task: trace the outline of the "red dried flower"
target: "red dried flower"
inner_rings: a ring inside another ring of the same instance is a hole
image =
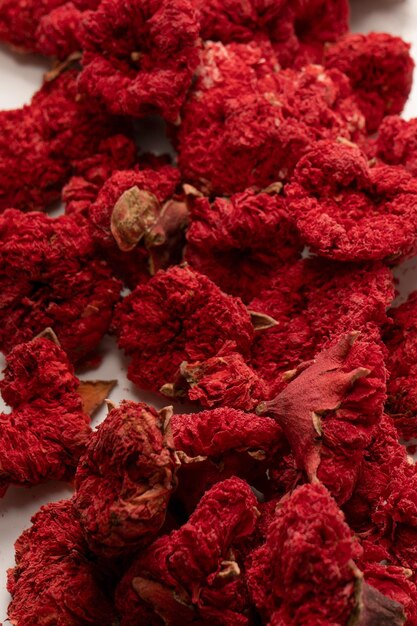
[[[197,508],[186,524],[179,529],[158,539],[140,555],[120,584],[116,599],[122,626],[132,626],[142,622],[150,626],[198,623],[214,626],[249,626],[248,602],[240,563],[236,561],[233,549],[242,539],[251,535],[254,530],[257,516],[256,499],[247,484],[238,478],[231,478],[216,485],[205,494]]]
[[[183,200],[176,201],[174,195],[180,181],[179,171],[170,165],[162,165],[156,169],[136,169],[115,172],[105,183],[90,208],[89,215],[93,228],[93,237],[101,252],[115,270],[116,274],[121,275],[131,287],[147,280],[162,266],[167,266],[172,262],[181,260],[184,241],[184,230],[188,220],[188,210]]]
[[[336,70],[326,71],[323,67],[310,65],[299,71],[291,70],[279,71],[274,54],[268,44],[224,44],[209,42],[205,46],[196,82],[183,109],[183,120],[178,132],[179,166],[184,178],[203,191],[220,195],[230,195],[252,186],[262,189],[279,180],[286,180],[291,174],[298,160],[311,144],[321,139],[328,139],[340,136],[353,141],[363,134],[364,120],[351,94],[348,78]]]
[[[358,480],[353,494],[350,500],[343,506],[349,523],[354,530],[365,535],[372,527],[371,516],[382,494],[386,490],[392,475],[401,472],[412,472],[412,468],[408,465],[405,447],[399,443],[396,428],[391,418],[387,415],[383,415],[382,419],[374,428],[371,439],[361,463]]]
[[[9,354],[3,380],[0,384],[3,398],[13,409],[11,413],[0,414],[0,496],[4,495],[10,485],[31,486],[47,480],[70,480],[73,476],[80,456],[84,450],[91,432],[89,424],[89,418],[84,408],[82,398],[78,391],[79,383],[63,350],[46,338],[38,338],[28,343],[19,345]]]
[[[321,480],[340,504],[350,498],[357,480],[360,464],[366,448],[370,443],[373,428],[382,417],[386,389],[383,353],[379,345],[365,337],[357,339],[357,334],[351,333],[332,341],[329,347],[317,354],[314,360],[300,365],[294,372],[288,374],[289,385],[274,399],[260,404],[257,411],[275,418],[281,426],[290,444],[299,469],[304,469],[310,481]]]
[[[187,232],[187,244],[185,257],[192,267],[205,274],[223,290],[241,298],[246,302],[256,296],[263,287],[268,285],[274,275],[284,264],[297,259],[302,251],[302,246],[296,231],[289,218],[282,197],[276,195],[276,191],[273,187],[270,193],[256,194],[252,189],[235,195],[230,199],[218,198],[212,203],[206,198],[196,198],[191,204],[190,225]]]
[[[371,168],[364,154],[355,146],[340,142],[319,142],[298,163],[292,184],[286,187],[288,207],[306,244],[319,255],[342,261],[385,260],[394,263],[407,256],[413,255],[416,250],[417,222],[417,182],[404,168],[379,165]]]
[[[408,440],[417,436],[417,391],[415,383],[417,372],[417,323],[416,319],[417,309],[417,292],[413,292],[403,304],[396,308],[392,308],[389,312],[390,323],[386,327],[384,337],[388,350],[387,367],[389,372],[387,412],[394,418],[395,424],[400,434]]]
[[[206,360],[192,363],[183,362],[180,366],[178,374],[173,384],[164,385],[159,391],[169,397],[186,397],[190,400],[200,402],[202,406],[209,408],[220,407],[230,407],[247,411],[254,410],[261,400],[265,399],[268,395],[268,386],[247,363],[245,357],[234,350],[234,343],[230,346],[226,343],[217,355]]]
[[[136,160],[136,146],[133,140],[122,134],[117,134],[101,141],[97,149],[97,154],[83,158],[73,164],[73,176],[62,190],[62,199],[65,204],[65,214],[78,213],[88,215],[89,208],[97,198],[99,192],[104,184],[116,170],[121,170],[133,167]]]
[[[157,112],[172,123],[177,120],[180,108],[190,87],[193,74],[198,64],[198,45],[199,25],[195,13],[189,0],[102,0],[97,9],[83,13],[81,38],[84,51],[82,61],[83,67],[79,83],[80,90],[104,104],[111,113],[140,117],[149,113]]]
[[[92,436],[77,469],[74,506],[89,545],[93,551],[110,556],[129,554],[132,550],[150,543],[164,523],[168,502],[176,486],[176,470],[179,462],[174,451],[174,443],[169,425],[170,411],[164,409],[159,412],[143,403],[124,402],[117,408],[113,408]]]
[[[141,388],[157,391],[165,384],[175,381],[177,371],[183,361],[205,360],[217,354],[227,340],[235,342],[235,350],[247,356],[255,332],[249,313],[241,301],[225,294],[207,278],[187,267],[174,267],[166,271],[159,271],[147,284],[138,286],[118,307],[113,322],[113,327],[118,337],[119,346],[132,358],[128,372],[129,378]]]
[[[361,568],[367,583],[379,591],[387,597],[403,605],[405,614],[407,618],[404,626],[416,626],[417,622],[417,590],[416,586],[410,579],[411,571],[400,567],[383,565],[375,563],[361,563]]]
[[[42,209],[59,198],[61,189],[72,173],[74,164],[97,153],[101,142],[106,138],[120,131],[121,124],[90,105],[85,99],[79,97],[77,89],[78,73],[74,70],[68,70],[50,82],[46,82],[33,98],[31,104],[20,109],[0,112],[0,211],[9,208],[15,208],[25,210]]]
[[[417,175],[417,118],[406,121],[397,116],[391,116],[384,119],[379,129],[379,134],[377,140],[377,154],[383,161],[391,165],[402,165],[414,175]]]
[[[80,525],[73,513],[71,499],[45,505],[32,519],[32,526],[22,534],[15,544],[16,552],[16,566],[8,572],[8,589],[13,597],[8,610],[9,622],[23,626],[49,626],[53,624],[57,626],[113,626],[116,622],[115,610],[108,598],[103,581],[103,572],[90,560]]]
[[[119,299],[121,285],[112,276],[107,266],[94,256],[94,247],[87,223],[80,215],[64,216],[53,219],[41,213],[22,213],[16,210],[7,210],[0,217],[0,236],[2,243],[0,254],[0,283],[2,292],[0,314],[0,348],[7,353],[17,344],[29,340],[47,327],[53,328],[63,348],[74,363],[80,363],[93,356],[101,339],[108,329],[114,305]]]
[[[99,0],[72,0],[68,2],[63,0],[6,0],[1,0],[0,7],[0,39],[22,51],[38,53],[65,59],[72,53],[80,50],[79,33],[79,23],[83,10],[94,9],[99,4]]]
[[[393,277],[389,269],[382,265],[362,265],[342,264],[320,259],[305,259],[278,271],[270,286],[266,288],[250,303],[249,308],[271,316],[278,322],[275,326],[256,335],[252,350],[251,366],[271,385],[271,393],[278,392],[285,383],[283,376],[287,370],[291,370],[301,362],[311,359],[329,338],[351,329],[372,333],[387,321],[386,309],[394,298]]]
[[[324,65],[328,68],[335,68],[346,74],[350,79],[353,91],[357,99],[359,106],[365,117],[369,133],[376,132],[385,115],[401,113],[409,95],[412,86],[414,63],[410,54],[410,45],[404,42],[401,38],[382,33],[370,33],[366,35],[360,34],[349,34],[341,38],[334,44],[325,49],[325,60]]]
[[[352,560],[360,556],[360,549],[344,519],[343,515],[325,488],[319,485],[306,485],[299,488],[290,496],[283,499],[270,526],[265,543],[250,555],[247,577],[252,599],[270,626],[295,626],[301,624],[318,626],[330,624],[397,624],[404,624],[403,606],[390,600],[374,589],[363,583],[362,575]]]
[[[348,3],[344,0],[332,0],[328,3],[321,0],[294,1],[282,0],[268,0],[261,2],[257,0],[192,0],[200,13],[201,25],[201,35],[203,39],[220,41],[224,43],[269,39],[277,54],[280,63],[283,67],[304,65],[311,62],[320,62],[322,58],[323,44],[335,40],[348,30]]]

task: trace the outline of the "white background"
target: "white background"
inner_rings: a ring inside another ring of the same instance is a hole
[[[71,486],[55,483],[49,483],[40,487],[29,489],[19,489],[11,488],[0,503],[0,621],[6,619],[9,597],[6,590],[6,569],[14,565],[14,555],[13,544],[22,531],[29,526],[31,517],[44,502],[70,497],[71,493]],[[406,40],[413,44],[413,56],[417,60],[417,0],[352,0],[352,29],[359,32],[383,31],[402,36]],[[6,48],[0,47],[0,109],[10,109],[19,107],[29,102],[34,91],[40,86],[43,72],[49,67],[45,60],[11,54]],[[126,367],[124,359],[116,349],[110,339],[106,339],[103,349],[104,358],[100,367],[86,373],[83,378],[119,379],[118,385],[109,396],[116,402],[124,398],[140,399],[138,394],[132,387],[125,377]],[[417,261],[413,260],[396,272],[401,281],[401,297],[417,286]],[[404,113],[405,118],[417,117],[417,74],[415,85],[409,102]],[[141,394],[140,398],[160,408],[167,402],[150,394]],[[165,148],[166,142],[155,137],[155,148]],[[105,413],[104,409],[95,417],[94,425],[104,418]],[[0,398],[0,411],[4,407]],[[0,356],[0,366],[4,363]]]

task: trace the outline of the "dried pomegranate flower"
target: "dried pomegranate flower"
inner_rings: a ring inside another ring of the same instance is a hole
[[[228,198],[218,198],[212,203],[206,198],[196,198],[191,204],[190,225],[187,232],[187,244],[185,258],[192,267],[205,274],[224,291],[240,297],[246,302],[256,296],[263,287],[268,285],[275,274],[284,264],[296,260],[301,254],[302,246],[296,231],[290,220],[282,197],[277,195],[272,187],[271,192],[257,194],[251,189]]]
[[[235,343],[235,350],[247,356],[254,334],[254,329],[249,312],[240,300],[224,294],[217,286],[204,276],[187,267],[173,267],[166,271],[160,271],[144,285],[140,285],[118,305],[113,322],[113,327],[118,337],[119,346],[132,358],[128,372],[129,379],[142,388],[157,391],[164,385],[175,381],[177,371],[183,361],[205,360],[217,354],[227,340]]]
[[[395,425],[402,436],[408,440],[417,436],[417,394],[415,382],[417,371],[417,324],[416,320],[417,308],[417,292],[413,292],[403,304],[389,311],[389,322],[385,327],[384,340],[388,349],[387,367],[389,372],[387,412],[394,418]]]
[[[104,184],[116,170],[121,170],[133,167],[136,160],[136,146],[133,140],[123,134],[117,134],[101,141],[97,149],[97,153],[84,159],[82,158],[73,164],[74,175],[63,189],[62,199],[65,204],[65,214],[78,213],[88,215],[89,208],[96,199],[100,190]]]
[[[391,165],[402,165],[414,175],[417,175],[417,118],[406,121],[397,116],[390,116],[384,119],[379,129],[379,134],[377,140],[377,155],[385,162]]]
[[[71,499],[44,505],[32,519],[32,526],[23,532],[15,544],[16,554],[16,567],[8,571],[8,589],[13,597],[8,609],[8,616],[11,623],[21,626],[47,626],[53,624],[57,626],[112,626],[117,622],[114,608],[108,599],[110,594],[106,591],[102,573],[90,558],[79,523],[73,513]]]
[[[88,543],[95,552],[109,556],[129,553],[134,549],[149,544],[154,538],[164,522],[168,502],[176,486],[176,472],[179,462],[174,451],[174,444],[169,423],[171,412],[165,408],[159,412],[143,403],[123,402],[120,407],[112,409],[105,420],[93,434],[81,459],[76,473],[74,504]]]
[[[117,171],[106,181],[89,210],[89,216],[93,226],[93,236],[102,254],[112,266],[117,274],[122,276],[130,286],[134,287],[141,282],[145,282],[160,266],[181,260],[184,241],[184,230],[188,220],[188,211],[184,201],[176,200],[174,195],[180,181],[179,171],[170,165],[162,165],[154,169],[137,167],[131,170]]]
[[[90,234],[87,221],[79,215],[63,216],[53,219],[41,213],[25,213],[15,210],[7,210],[0,217],[0,236],[2,243],[0,254],[0,282],[2,293],[0,312],[0,348],[7,353],[17,344],[31,339],[46,327],[52,327],[65,351],[74,363],[80,363],[93,356],[101,339],[108,330],[114,306],[119,299],[121,284],[115,280],[106,264],[95,257],[93,241]]]
[[[304,469],[309,480],[314,481],[318,479],[323,482],[340,504],[350,498],[357,480],[361,461],[365,451],[371,440],[373,428],[382,417],[386,390],[385,381],[386,375],[382,348],[377,343],[364,337],[357,339],[357,333],[350,333],[333,340],[328,347],[316,355],[314,360],[300,365],[295,371],[287,373],[289,384],[275,399],[260,404],[256,412],[276,418],[290,444],[299,469]]]
[[[196,623],[214,626],[249,626],[249,606],[241,564],[237,561],[233,549],[240,541],[254,532],[257,517],[256,500],[247,483],[237,478],[231,478],[215,485],[203,497],[188,521],[180,529],[158,539],[139,556],[120,584],[116,598],[122,626],[132,626],[143,622],[150,626],[162,624],[172,625]]]
[[[13,409],[11,413],[0,414],[1,443],[0,448],[0,496],[4,495],[10,485],[31,486],[47,480],[68,480],[73,477],[78,461],[86,446],[91,432],[89,424],[88,408],[84,402],[85,392],[91,397],[91,390],[83,389],[62,349],[47,338],[37,338],[28,343],[21,344],[14,348],[8,356],[4,377],[0,384],[3,398]],[[109,392],[112,384],[104,388],[103,393]],[[104,399],[100,390],[98,403]]]
[[[183,108],[183,120],[178,132],[179,166],[184,178],[202,191],[218,195],[230,195],[252,186],[262,189],[275,182],[289,178],[298,160],[311,144],[319,140],[341,136],[349,140],[355,140],[363,135],[364,120],[352,96],[348,78],[336,70],[327,71],[320,66],[309,65],[299,71],[291,70],[279,71],[274,53],[266,44],[224,44],[209,42],[205,45],[196,81]]]
[[[390,270],[381,264],[342,264],[320,259],[305,259],[278,271],[270,286],[266,288],[249,304],[249,308],[272,316],[277,322],[276,326],[257,334],[252,350],[251,364],[257,373],[267,380],[271,387],[271,393],[277,393],[285,383],[283,375],[303,361],[310,360],[329,338],[343,332],[348,328],[374,333],[387,320],[386,309],[394,298],[393,278]]]
[[[79,81],[80,90],[105,105],[111,113],[138,117],[157,111],[166,119],[172,122],[176,121],[198,63],[198,46],[199,24],[190,0],[102,0],[96,10],[83,13],[81,38],[84,52],[82,60],[83,68]]]
[[[235,42],[248,42],[254,39],[268,38],[277,54],[280,64],[284,67],[296,65],[300,66],[312,62],[320,62],[322,58],[323,46],[326,42],[334,41],[348,30],[348,3],[344,0],[332,0],[328,3],[321,0],[296,1],[280,0],[268,0],[260,2],[256,0],[193,0],[194,5],[200,11],[201,27],[201,35],[204,39],[220,41],[224,43]]]
[[[304,241],[316,254],[341,261],[385,260],[392,263],[415,253],[417,228],[417,181],[404,168],[379,165],[370,168],[365,155],[358,147],[341,142],[326,142],[317,143],[298,163],[292,183],[286,187],[288,206]]]
[[[410,54],[410,45],[404,42],[401,38],[382,33],[373,33],[365,34],[349,34],[341,38],[334,44],[326,48],[324,65],[328,68],[335,68],[343,72],[349,77],[360,108],[366,119],[368,133],[376,132],[385,115],[401,113],[411,90],[412,84],[414,64]]]
[[[360,549],[336,504],[324,487],[320,485],[306,485],[296,489],[292,495],[284,497],[270,525],[265,543],[250,555],[247,575],[249,588],[254,602],[270,626],[293,626],[300,624],[346,624],[369,625],[373,624],[400,625],[404,623],[404,614],[402,605],[385,597],[375,589],[364,583],[362,574],[355,565],[354,559],[360,556]]]
[[[366,582],[389,598],[403,605],[405,614],[407,618],[405,622],[406,626],[416,626],[417,622],[417,589],[415,583],[410,579],[411,575],[411,571],[401,567],[383,565],[375,563],[361,563],[360,567],[364,574]]]
[[[4,41],[13,47],[23,51],[38,53],[65,59],[71,54],[80,50],[79,33],[79,23],[83,11],[96,8],[100,0],[72,0],[68,2],[62,0],[1,0],[0,7],[0,40]]]
[[[175,447],[181,460],[181,466],[178,473],[179,485],[174,497],[172,509],[174,513],[178,511],[192,513],[205,491],[226,478],[236,476],[248,480],[250,484],[260,489],[267,481],[267,469],[271,458],[281,452],[286,443],[279,425],[270,418],[259,417],[254,414],[228,408],[220,408],[193,414],[173,415],[172,424]]]
[[[70,177],[76,162],[96,154],[102,141],[120,131],[122,124],[117,120],[111,118],[79,96],[77,88],[78,73],[74,70],[68,70],[50,82],[46,82],[33,98],[31,104],[19,109],[0,112],[0,211],[9,208],[28,210],[43,208],[60,197],[61,188]]]
[[[183,362],[180,366],[179,372],[173,384],[164,385],[160,390],[161,394],[171,397],[186,397],[190,400],[200,402],[202,406],[209,408],[222,407],[230,407],[247,411],[254,410],[261,400],[267,398],[269,389],[267,385],[247,363],[245,358],[239,353],[234,350],[234,343],[230,346],[226,343],[217,355],[206,360],[192,363]]]
[[[352,497],[344,506],[344,510],[350,525],[354,530],[364,534],[372,528],[371,515],[380,499],[382,494],[386,489],[392,475],[398,472],[408,472],[412,473],[413,469],[408,464],[405,447],[399,443],[397,432],[393,420],[387,415],[383,415],[382,419],[374,428],[371,439],[361,463],[358,480]]]

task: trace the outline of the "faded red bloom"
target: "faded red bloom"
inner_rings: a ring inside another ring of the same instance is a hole
[[[102,572],[90,558],[79,523],[73,513],[71,499],[45,505],[32,519],[32,526],[22,534],[15,544],[16,554],[16,567],[8,571],[8,589],[13,597],[8,609],[9,622],[23,626],[48,626],[52,624],[59,626],[112,626],[117,622],[114,608],[109,600],[109,594],[106,590]]]
[[[417,391],[415,383],[417,372],[417,291],[409,295],[407,301],[398,307],[389,310],[389,323],[385,327],[384,340],[388,349],[387,367],[389,372],[387,412],[394,418],[395,424],[400,434],[407,440],[417,436]]]
[[[251,1],[235,0],[192,0],[200,12],[201,26],[201,35],[204,39],[220,41],[224,43],[237,42],[249,42],[254,39],[269,39],[277,54],[280,64],[284,67],[296,65],[300,66],[312,62],[320,62],[322,58],[323,45],[330,41],[334,41],[348,30],[348,3],[344,0],[332,0],[328,3],[321,0],[298,0],[294,1],[282,0]]]
[[[343,72],[349,77],[360,108],[366,119],[368,132],[375,132],[386,115],[401,113],[408,98],[412,86],[414,63],[410,54],[410,45],[404,42],[401,38],[382,33],[356,34],[345,35],[331,46],[325,48],[325,60],[324,65],[328,68],[335,68]]]
[[[116,601],[121,618],[121,626],[133,626],[143,622],[150,626],[199,623],[214,626],[249,626],[249,606],[241,564],[236,559],[233,549],[239,542],[253,533],[257,518],[256,499],[247,484],[238,478],[232,478],[217,484],[204,495],[192,516],[180,529],[158,539],[140,555],[119,585]]]
[[[64,59],[72,53],[80,50],[79,33],[79,23],[83,10],[96,8],[100,0],[72,0],[68,2],[64,0],[7,0],[0,0],[0,39],[20,50],[54,56]]]
[[[176,201],[174,195],[180,181],[179,170],[166,164],[154,169],[137,167],[131,170],[117,171],[106,181],[89,210],[89,217],[93,227],[93,237],[101,252],[114,269],[115,273],[122,276],[131,287],[149,279],[156,270],[173,262],[181,261],[185,227],[188,220],[188,211],[183,200]]]
[[[267,480],[266,470],[272,457],[282,451],[286,443],[280,427],[274,420],[228,408],[220,408],[209,411],[204,411],[195,414],[173,415],[172,425],[175,447],[181,460],[181,466],[178,474],[179,486],[174,498],[173,508],[175,512],[176,503],[180,502],[180,510],[192,513],[205,491],[220,481],[233,476],[245,479],[255,486],[263,487]]]
[[[417,181],[404,168],[379,165],[370,168],[366,156],[358,147],[341,142],[327,142],[318,142],[298,163],[292,183],[286,187],[288,206],[304,241],[316,254],[341,261],[385,260],[393,263],[416,252],[417,229]]]
[[[96,199],[101,188],[114,171],[126,169],[134,166],[136,159],[136,147],[133,140],[122,134],[118,134],[105,139],[99,144],[96,154],[80,160],[73,164],[74,175],[63,189],[62,199],[65,204],[65,210],[66,214],[79,213],[87,215],[91,205]]]
[[[258,194],[251,190],[236,194],[229,199],[219,197],[212,203],[206,198],[196,198],[191,204],[190,226],[187,231],[187,244],[185,257],[192,267],[205,274],[223,290],[241,298],[246,302],[256,296],[263,287],[268,285],[275,274],[284,264],[296,260],[301,254],[302,244],[294,227],[290,220],[282,197],[277,195],[277,190],[272,188],[270,193],[262,193]]]
[[[383,264],[365,265],[342,264],[320,259],[305,259],[278,271],[270,286],[264,290],[249,304],[249,308],[271,316],[277,321],[276,326],[257,334],[253,345],[251,364],[258,373],[271,384],[271,393],[279,391],[285,383],[283,374],[297,366],[300,362],[309,360],[332,337],[350,329],[373,333],[387,321],[386,309],[394,299],[393,278],[391,272]]]
[[[371,516],[382,494],[386,489],[393,475],[399,472],[413,472],[412,467],[408,465],[405,447],[399,443],[398,436],[394,423],[388,415],[384,415],[380,422],[374,428],[371,439],[361,463],[358,480],[352,498],[343,506],[350,526],[356,531],[366,534],[372,527]]]
[[[402,165],[414,175],[417,175],[417,118],[406,121],[397,116],[391,116],[384,119],[380,127],[377,142],[377,154],[383,161],[391,165]]]
[[[265,543],[250,555],[247,575],[249,588],[253,600],[267,623],[271,626],[283,626],[335,624],[404,624],[404,615],[402,605],[387,598],[376,590],[363,583],[362,575],[352,560],[360,556],[361,552],[341,512],[325,488],[320,485],[306,485],[299,488],[290,496],[284,497],[269,528]]]
[[[114,306],[119,299],[121,284],[113,278],[107,265],[95,257],[93,243],[86,221],[80,215],[64,216],[53,219],[41,213],[25,213],[15,210],[7,210],[0,217],[0,236],[2,243],[0,253],[0,284],[2,293],[0,303],[0,348],[7,353],[17,344],[31,339],[47,327],[52,327],[65,351],[73,363],[80,363],[93,356],[110,323]]]
[[[389,598],[403,605],[405,614],[407,618],[405,626],[416,626],[417,622],[417,589],[415,584],[411,580],[411,571],[401,567],[383,565],[375,563],[362,563],[361,566],[366,582]]]
[[[81,459],[76,474],[76,492],[74,498],[74,506],[89,545],[93,551],[109,556],[125,554],[150,543],[164,523],[168,502],[176,486],[176,470],[179,462],[174,451],[174,444],[169,424],[170,412],[165,409],[159,412],[143,403],[123,402],[120,407],[112,409],[106,419],[93,434]]]
[[[193,74],[198,64],[198,45],[199,26],[195,12],[189,0],[102,0],[97,9],[83,13],[81,38],[84,52],[82,60],[83,68],[79,81],[80,90],[105,105],[110,112],[137,117],[156,112],[173,123],[177,120],[180,108],[190,87]]]
[[[147,284],[138,286],[118,307],[113,322],[113,327],[118,337],[119,346],[132,358],[128,372],[129,379],[142,388],[157,391],[164,385],[175,381],[177,371],[183,361],[205,360],[217,354],[226,341],[234,342],[236,351],[248,355],[255,331],[249,313],[241,300],[225,294],[207,278],[187,267],[174,267],[166,271],[159,271]]]
[[[91,432],[88,416],[83,406],[82,398],[78,391],[79,383],[63,350],[48,339],[39,338],[27,343],[19,345],[9,354],[3,380],[0,384],[3,398],[13,409],[11,413],[0,414],[0,496],[4,495],[10,485],[29,486],[38,484],[46,480],[68,480],[73,477],[80,456],[84,450]]]
[[[311,144],[319,140],[341,137],[354,141],[363,134],[364,120],[352,96],[348,78],[336,70],[327,71],[320,66],[309,65],[299,71],[291,70],[279,71],[276,58],[268,44],[226,44],[207,42],[204,48],[197,78],[183,109],[183,120],[178,132],[179,166],[184,178],[202,191],[219,195],[230,195],[253,186],[261,190],[277,180],[286,180],[291,174],[298,160]]]
[[[314,360],[300,365],[294,372],[288,372],[288,385],[275,399],[260,404],[256,412],[276,418],[291,446],[298,467],[305,470],[309,480],[314,481],[318,479],[323,482],[339,503],[344,503],[350,498],[357,480],[361,461],[365,451],[371,440],[373,428],[382,417],[386,390],[385,381],[386,375],[382,349],[378,344],[364,337],[357,339],[355,332],[341,336],[316,356]]]
[[[74,164],[97,153],[101,142],[108,137],[120,131],[121,123],[105,114],[98,107],[93,108],[87,100],[79,97],[77,87],[78,73],[74,70],[68,70],[50,82],[46,82],[33,98],[31,104],[19,109],[0,112],[0,210],[15,208],[25,210],[42,209],[59,198],[61,189],[72,173]]]
[[[217,355],[206,360],[192,363],[183,362],[180,366],[177,376],[173,384],[164,385],[159,391],[169,397],[187,397],[192,401],[198,401],[203,406],[208,408],[221,407],[230,407],[247,411],[253,410],[260,402],[268,396],[269,389],[266,383],[247,363],[245,357],[234,350],[234,346],[226,343]]]

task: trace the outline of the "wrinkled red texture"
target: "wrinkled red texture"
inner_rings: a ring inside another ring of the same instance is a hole
[[[70,177],[75,163],[96,154],[102,141],[121,130],[120,121],[110,117],[97,107],[93,109],[87,100],[79,97],[77,89],[77,72],[69,69],[52,81],[45,83],[32,99],[31,104],[19,109],[0,112],[0,210],[14,207],[23,210],[43,209],[54,201],[59,199],[61,188]]]
[[[349,77],[359,106],[365,117],[369,134],[375,132],[386,115],[401,113],[407,100],[412,87],[414,63],[410,54],[410,45],[404,42],[401,38],[382,33],[373,33],[365,34],[349,34],[341,38],[334,44],[326,48],[324,65],[328,68],[335,68],[341,71]]]
[[[366,582],[389,598],[403,605],[405,613],[407,617],[406,626],[415,626],[417,623],[417,590],[416,586],[410,579],[411,571],[400,567],[383,565],[375,563],[361,563],[361,568],[363,571]]]
[[[224,291],[240,297],[246,302],[256,296],[263,287],[268,285],[275,274],[284,264],[296,260],[301,254],[302,244],[294,227],[290,220],[282,198],[273,192],[256,194],[252,189],[228,198],[218,198],[212,203],[206,198],[196,198],[191,206],[190,224],[187,233],[187,244],[185,257],[190,265],[210,278]]]
[[[170,397],[181,397],[186,396],[189,400],[198,402],[206,408],[229,407],[246,411],[254,410],[257,405],[268,396],[268,386],[246,362],[245,358],[241,354],[234,351],[234,346],[226,343],[217,355],[206,360],[191,363],[183,362],[180,366],[179,372],[173,385],[167,385],[161,388],[162,393]]]
[[[127,554],[150,543],[164,523],[167,505],[176,485],[176,470],[179,463],[174,451],[174,444],[166,413],[157,411],[143,403],[123,402],[120,407],[112,409],[105,420],[94,433],[80,462],[76,474],[74,504],[88,543],[95,552],[109,556]]]
[[[73,363],[83,362],[93,356],[110,323],[114,306],[119,299],[121,284],[113,278],[107,265],[95,257],[93,242],[86,222],[80,215],[64,216],[53,219],[41,213],[25,213],[15,210],[7,210],[0,217],[0,236],[2,243],[0,254],[0,348],[7,353],[17,344],[31,339],[47,327],[53,328],[63,348]]]
[[[382,418],[373,431],[371,440],[365,452],[363,459],[360,464],[359,477],[352,497],[343,507],[349,523],[354,530],[361,533],[365,536],[372,526],[371,515],[380,499],[383,492],[387,487],[392,475],[401,472],[413,472],[412,467],[408,465],[405,448],[399,443],[398,436],[393,420],[389,416],[384,414]]]
[[[119,304],[113,320],[113,328],[118,338],[119,345],[131,359],[128,371],[128,378],[141,388],[157,391],[165,384],[174,382],[177,371],[183,361],[205,360],[215,355],[227,341],[234,341],[237,351],[248,356],[254,332],[249,313],[241,300],[225,294],[206,277],[187,267],[174,267],[166,271],[160,271],[146,284],[138,287]]]
[[[333,41],[348,31],[348,21],[349,9],[347,0],[333,0],[325,2],[321,0],[298,0],[294,1],[282,0],[251,0],[247,2],[243,0],[192,0],[200,13],[201,25],[201,35],[204,39],[220,41],[224,43],[269,39],[282,66],[301,66],[311,62],[320,62],[322,58],[323,44]]]
[[[47,339],[40,338],[18,346],[9,354],[3,380],[0,383],[3,398],[12,408],[12,413],[0,414],[0,495],[4,495],[10,485],[29,486],[35,485],[47,480],[70,480],[73,476],[80,457],[84,450],[91,432],[88,415],[84,412],[81,396],[77,393],[79,383],[63,350]]]
[[[391,165],[402,165],[414,175],[417,175],[417,118],[406,121],[397,116],[393,115],[384,119],[380,127],[377,142],[377,155],[385,162]]]
[[[370,167],[365,155],[358,147],[341,142],[326,141],[317,143],[298,163],[292,183],[285,188],[289,211],[293,216],[304,242],[318,255],[341,261],[385,260],[391,263],[398,263],[404,257],[411,256],[416,252],[417,230],[417,182],[405,168],[380,165]]]
[[[270,287],[265,289],[249,304],[249,308],[271,316],[277,321],[277,325],[256,335],[252,350],[251,366],[271,385],[271,393],[277,393],[284,385],[283,374],[297,366],[300,362],[310,360],[328,339],[348,329],[358,330],[378,336],[378,328],[387,321],[386,309],[394,298],[393,278],[389,269],[379,264],[341,264],[320,259],[305,259],[281,269],[271,283]]]
[[[328,347],[316,355],[313,361],[301,364],[290,376],[288,385],[275,399],[260,404],[257,411],[275,418],[281,426],[292,448],[298,467],[305,470],[309,480],[314,481],[318,479],[323,482],[339,503],[344,503],[350,498],[357,480],[361,461],[365,451],[371,440],[373,428],[382,417],[386,391],[386,374],[382,349],[377,343],[364,337],[357,338],[353,332],[333,340]]]
[[[126,169],[134,166],[136,160],[136,146],[133,140],[121,133],[102,140],[97,148],[97,153],[84,159],[82,158],[74,164],[74,174],[62,191],[62,199],[65,205],[65,214],[81,213],[87,216],[91,205],[96,199],[101,188],[114,171]]]
[[[173,196],[181,180],[177,169],[168,165],[163,165],[155,169],[137,167],[131,170],[117,171],[106,181],[89,210],[89,217],[93,227],[93,237],[101,252],[111,265],[116,273],[122,276],[127,283],[132,287],[149,279],[154,271],[152,264],[153,258],[143,236],[130,251],[120,249],[112,232],[111,227],[112,213],[117,202],[123,193],[134,187],[152,193],[162,208]],[[166,235],[177,236],[175,232]]]
[[[417,292],[412,292],[406,302],[395,308],[389,310],[389,323],[385,326],[384,340],[388,349],[387,367],[389,372],[387,412],[394,418],[394,422],[400,434],[407,440],[417,436],[417,393],[415,381],[417,374],[417,323],[416,319],[417,309]]]
[[[23,626],[51,626],[113,626],[116,622],[115,610],[110,602],[102,581],[103,574],[89,557],[88,552],[79,523],[73,513],[71,499],[45,505],[32,519],[32,526],[23,532],[15,544],[16,554],[16,567],[8,571],[8,589],[13,597],[8,609],[9,622]]]
[[[250,555],[247,577],[252,599],[265,618],[265,623],[293,626],[304,624],[347,624],[355,604],[356,574],[352,560],[360,555],[360,549],[335,502],[322,485],[304,485],[282,500],[270,525],[265,543]]]
[[[172,426],[175,446],[182,463],[178,474],[179,485],[174,504],[180,502],[182,509],[190,513],[194,510],[204,492],[220,481],[233,476],[238,476],[261,488],[267,479],[266,471],[269,462],[272,457],[282,451],[286,443],[279,425],[270,418],[259,417],[254,414],[228,408],[219,408],[194,414],[174,415],[172,419]]]
[[[204,192],[220,195],[230,195],[253,186],[261,190],[277,180],[288,180],[301,155],[316,141],[341,136],[349,140],[355,140],[363,135],[364,120],[352,96],[348,78],[337,70],[326,71],[322,66],[308,65],[299,71],[291,70],[279,71],[276,58],[268,44],[226,44],[209,42],[205,46],[196,81],[183,108],[182,123],[177,134],[179,167],[185,179]]]
[[[249,605],[243,577],[242,564],[235,560],[233,549],[237,543],[254,532],[257,517],[256,500],[247,483],[237,478],[231,478],[215,485],[202,498],[197,508],[188,521],[180,529],[158,539],[139,556],[120,584],[116,598],[117,607],[121,615],[121,626],[132,626],[142,622],[151,626],[163,624],[174,626],[182,624],[196,623],[206,626],[245,626],[249,624]]]
[[[72,0],[68,2],[63,0],[6,0],[0,0],[0,39],[21,51],[38,53],[63,59],[80,49],[79,34],[79,23],[83,10],[96,8],[100,0]]]
[[[79,83],[80,90],[105,105],[111,113],[138,117],[157,112],[172,123],[178,119],[179,111],[191,83],[193,74],[198,64],[198,46],[199,24],[194,10],[189,0],[102,0],[97,9],[83,13],[81,29],[81,39],[83,46],[82,70]]]

